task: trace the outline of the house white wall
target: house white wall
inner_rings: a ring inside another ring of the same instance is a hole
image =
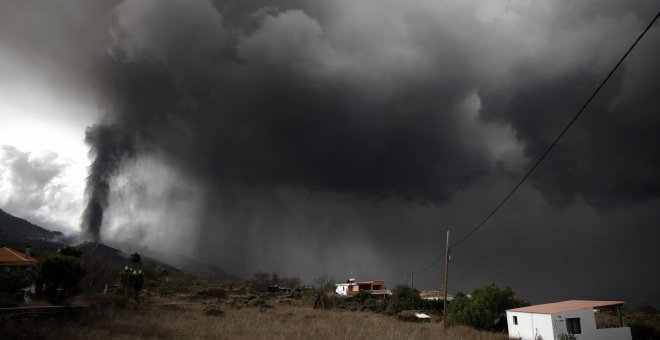
[[[507,319],[509,331],[509,337],[514,339],[533,340],[555,340],[561,333],[567,333],[566,318],[579,318],[580,322],[581,334],[575,334],[576,340],[632,340],[631,333],[629,327],[597,329],[593,309],[589,308],[581,309],[550,314],[543,314],[519,312],[511,312],[507,311]],[[518,322],[517,326],[514,324],[513,319],[516,315]]]
[[[567,333],[566,318],[580,318],[581,334],[575,334],[576,340],[628,340],[632,339],[631,333],[629,327],[611,328],[597,329],[596,325],[594,312],[592,308],[582,309],[562,312],[553,314],[552,317],[556,335],[563,333]]]
[[[343,284],[336,284],[336,289],[335,291],[338,295],[343,296],[347,296],[348,294],[348,285],[350,284],[345,283]]]
[[[543,339],[544,340],[554,339],[554,334],[552,324],[551,315],[547,314],[528,313],[518,312],[511,312],[507,311],[507,319],[510,338],[529,340]],[[513,317],[517,317],[517,325],[514,324]]]

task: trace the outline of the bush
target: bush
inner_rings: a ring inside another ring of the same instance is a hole
[[[246,296],[246,300],[250,301],[258,298],[260,298],[262,297],[258,295],[253,293],[248,293]]]
[[[374,312],[380,312],[384,311],[384,308],[385,304],[383,299],[383,301],[370,297],[370,298],[365,300],[362,304],[362,309]]]
[[[387,300],[387,306],[386,311],[391,314],[396,314],[402,311],[407,310],[414,310],[419,309],[422,305],[422,300],[419,295],[419,291],[403,285],[399,285],[394,288],[392,296]]]
[[[205,306],[204,307],[203,312],[205,315],[214,316],[223,316],[224,314],[219,305],[215,304],[210,304]]]
[[[80,256],[80,251],[72,247],[59,248],[57,254],[47,254],[39,258],[37,269],[37,285],[39,289],[42,283],[45,287],[44,294],[46,299],[51,303],[59,303],[68,297],[80,292],[80,281],[87,271]]]
[[[658,314],[659,311],[655,308],[652,306],[648,304],[641,304],[636,307],[636,311],[646,315],[653,315]]]
[[[660,339],[660,332],[650,325],[644,322],[638,321],[634,321],[627,325],[631,328],[632,338],[636,340],[643,340]]]
[[[441,313],[444,307],[444,301],[442,300],[422,300],[421,309],[427,311],[433,311],[439,313]]]
[[[265,299],[264,299],[260,297],[256,297],[256,298],[251,299],[248,301],[248,305],[254,307],[265,305],[266,303]]]
[[[365,301],[369,299],[373,299],[373,295],[370,292],[366,291],[362,290],[364,291],[360,291],[356,294],[347,298],[353,301],[357,302],[361,304],[365,302]]]
[[[321,291],[316,294],[314,305],[314,309],[322,309],[326,310],[334,308],[341,309],[346,309],[349,304],[349,299],[347,298],[337,296],[334,292],[326,291]]]
[[[468,326],[481,330],[500,331],[502,329],[495,329],[498,320],[505,318],[506,310],[509,309],[529,305],[526,301],[515,298],[515,294],[509,287],[502,289],[498,288],[495,284],[491,284],[485,287],[475,289],[470,297],[463,295],[457,295],[448,307],[447,326],[463,325]]]
[[[575,335],[572,334],[560,333],[558,337],[558,340],[576,340],[576,339]]]
[[[10,293],[14,293],[18,290],[25,287],[29,286],[34,280],[32,273],[30,271],[18,270],[4,271],[6,270],[0,270],[0,292]]]
[[[211,287],[206,287],[208,288],[203,288],[199,289],[193,294],[193,298],[198,299],[208,299],[212,298],[219,299],[224,299],[227,295],[226,291],[225,290],[221,288]]]
[[[137,303],[139,303],[140,293],[143,287],[144,283],[144,276],[142,270],[131,268],[126,266],[120,275],[120,281],[122,286],[122,290],[124,294],[124,298],[128,301],[129,298],[131,298]]]
[[[409,311],[404,311],[396,314],[396,318],[402,321],[411,322],[420,322],[425,321],[425,319],[421,319],[416,316],[415,312]]]
[[[19,297],[15,294],[5,293],[0,293],[0,308],[4,308],[17,307],[22,301],[22,293]]]

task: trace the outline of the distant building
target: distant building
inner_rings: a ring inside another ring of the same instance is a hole
[[[20,269],[25,269],[29,270],[35,267],[37,263],[37,259],[31,256],[31,247],[27,245],[25,252],[21,252],[8,247],[4,247],[0,248],[0,268],[4,268],[5,270]]]
[[[624,302],[620,301],[595,301],[572,300],[560,302],[543,304],[507,310],[507,318],[509,337],[515,339],[529,340],[544,339],[557,339],[562,334],[574,334],[577,340],[628,340],[632,339],[630,328],[624,326],[620,308]],[[615,310],[618,314],[618,326],[606,328],[598,328],[596,321],[595,314],[604,308]]]
[[[421,291],[419,294],[421,299],[426,300],[444,300],[444,293],[443,291],[431,290],[424,290],[426,291]],[[447,298],[448,302],[453,300],[453,295],[449,294],[447,294]]]
[[[366,291],[373,295],[378,297],[382,297],[392,295],[392,292],[385,287],[385,280],[380,280],[364,281],[356,282],[354,278],[349,278],[346,283],[341,283],[335,284],[336,288],[335,291],[338,295],[343,296],[349,296],[357,294],[361,291]]]

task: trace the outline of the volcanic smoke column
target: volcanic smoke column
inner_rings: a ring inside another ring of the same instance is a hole
[[[112,177],[119,171],[124,160],[134,155],[134,146],[133,139],[116,125],[105,125],[100,124],[87,127],[85,141],[90,147],[89,155],[94,159],[88,170],[88,176],[86,180],[86,193],[87,205],[83,213],[81,225],[83,240],[100,242],[100,231],[103,221],[104,212],[108,205],[108,199]]]

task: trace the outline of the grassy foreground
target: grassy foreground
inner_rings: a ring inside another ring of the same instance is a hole
[[[264,311],[253,308],[244,308],[236,309],[223,305],[224,316],[208,316],[203,313],[203,305],[182,305],[180,306],[144,306],[137,310],[107,310],[99,315],[60,320],[16,321],[4,325],[3,335],[13,339],[148,339],[156,338],[175,339],[477,339],[486,340],[507,339],[506,335],[483,332],[463,327],[451,328],[446,336],[442,336],[442,326],[439,322],[425,323],[415,323],[405,322],[392,317],[368,312],[326,311],[317,310],[304,306],[279,305]]]

